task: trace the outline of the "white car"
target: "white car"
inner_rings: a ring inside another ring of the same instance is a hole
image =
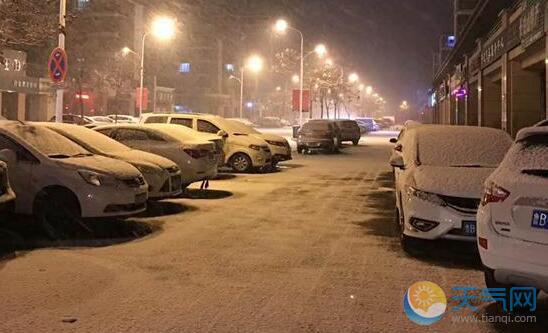
[[[482,184],[502,160],[511,143],[511,139],[507,133],[498,129],[462,126],[425,125],[408,129],[401,143],[401,154],[393,155],[390,162],[395,169],[395,179],[397,222],[399,224],[402,247],[406,250],[412,249],[415,238],[431,240],[440,238],[467,241],[475,241],[476,233],[476,214],[482,191]]]
[[[149,199],[156,200],[165,198],[176,197],[182,192],[181,187],[182,183],[181,172],[177,164],[166,158],[139,150],[135,150],[93,130],[80,126],[68,124],[48,123],[39,123],[42,125],[64,136],[94,154],[112,158],[126,162],[137,168],[143,175],[149,187]]]
[[[118,123],[138,123],[138,119],[132,116],[126,115],[108,115],[107,117],[113,120],[113,122]]]
[[[478,223],[478,247],[484,268],[486,284],[490,288],[514,286],[534,287],[540,290],[548,291],[548,226],[548,127],[529,127],[518,132],[515,142],[501,164],[486,181],[483,198],[477,215]]]
[[[220,156],[217,152],[215,143],[203,139],[188,137],[187,129],[180,127],[182,126],[161,124],[147,124],[143,125],[135,124],[120,124],[97,127],[93,129],[119,142],[132,148],[144,151],[162,156],[171,160],[177,164],[181,170],[182,184],[182,189],[195,182],[212,179],[216,177],[218,172],[218,160]]]
[[[246,118],[227,118],[225,119],[230,120],[237,121],[244,124],[245,125],[252,127],[258,127],[258,125],[254,123],[250,120]]]
[[[9,182],[7,165],[4,162],[0,161],[0,212],[8,210],[8,205],[15,200],[15,194],[12,189]]]
[[[222,117],[206,114],[146,114],[141,117],[141,123],[147,124],[152,123],[165,123],[182,125],[200,132],[215,134],[225,138],[224,153],[224,163],[239,172],[248,172],[255,168],[260,168],[271,166],[272,160],[272,155],[276,153],[271,151],[270,147],[261,135],[249,134],[252,128],[240,123],[228,120]],[[283,142],[277,136],[275,140],[279,140],[280,144]],[[287,153],[287,148],[279,148]]]
[[[148,187],[142,175],[137,169],[125,162],[101,156],[96,156],[70,140],[42,126],[9,121],[0,121],[0,159],[8,164],[10,184],[17,195],[15,201],[15,213],[36,216],[45,222],[60,220],[71,221],[83,218],[130,216],[145,210],[148,197]]]
[[[89,116],[88,118],[97,124],[109,124],[114,123],[114,120],[106,116]]]

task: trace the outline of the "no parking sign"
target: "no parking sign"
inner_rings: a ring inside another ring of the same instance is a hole
[[[68,67],[68,60],[67,55],[64,49],[58,47],[53,50],[49,58],[48,63],[49,76],[53,83],[58,84],[63,83],[67,75]]]

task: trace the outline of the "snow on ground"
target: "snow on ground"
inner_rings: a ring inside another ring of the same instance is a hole
[[[459,304],[449,298],[455,286],[485,287],[476,254],[464,251],[464,244],[447,242],[427,243],[419,256],[410,256],[401,250],[394,221],[394,197],[391,171],[388,162],[391,147],[383,142],[391,136],[377,133],[365,137],[365,144],[356,147],[346,146],[339,155],[295,155],[295,160],[283,163],[280,172],[265,174],[223,174],[220,180],[211,181],[209,191],[198,191],[195,184],[185,198],[160,202],[143,217],[130,219],[131,223],[154,224],[163,230],[140,240],[102,247],[67,246],[54,249],[55,243],[42,242],[11,259],[0,262],[0,332],[419,332],[496,332],[519,328],[528,332],[547,332],[548,300],[544,297],[539,300],[537,314],[539,325],[517,326],[483,323],[452,323],[455,314],[448,312],[440,322],[428,327],[419,327],[408,320],[403,311],[403,296],[410,285],[418,281],[428,280],[439,284],[447,294],[451,308]],[[496,307],[484,303],[476,315],[497,314]]]

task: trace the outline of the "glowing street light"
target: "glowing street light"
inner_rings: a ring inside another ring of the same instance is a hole
[[[405,111],[409,109],[409,105],[407,101],[405,100],[403,101],[402,102],[400,106],[400,109],[403,111]]]
[[[123,56],[126,56],[130,54],[131,53],[137,54],[135,53],[137,52],[135,52],[130,48],[126,46],[127,47],[123,47],[121,51]]]
[[[348,77],[348,81],[351,83],[356,83],[359,79],[359,78],[358,74],[354,73],[351,73]]]
[[[275,24],[274,26],[274,30],[278,33],[285,33],[289,27],[289,25],[287,21],[283,19],[278,19]]]
[[[149,33],[158,39],[164,41],[170,40],[175,35],[176,31],[176,20],[165,16],[159,16],[154,19],[151,24],[149,31],[144,33],[142,37],[142,41],[140,58],[141,62],[140,69],[140,82],[139,105],[139,114],[141,116],[143,109],[144,72],[145,46],[146,37]],[[126,50],[126,54],[130,53],[128,48],[124,48],[122,51]]]
[[[245,78],[244,74],[247,69],[251,71],[252,73],[256,73],[260,72],[263,68],[264,62],[263,58],[258,55],[251,55],[247,60],[240,70],[240,79],[234,76],[230,76],[230,79],[234,79],[240,83],[240,105],[239,110],[240,118],[243,118],[243,109],[244,103],[243,99],[244,95],[244,78]],[[254,105],[249,106],[249,102],[245,105],[250,108]]]
[[[314,51],[320,58],[324,57],[327,53],[327,49],[325,45],[323,44],[319,44],[315,47]]]
[[[300,82],[300,79],[299,75],[295,74],[292,77],[292,82],[296,84]]]
[[[367,86],[365,89],[367,95],[371,95],[373,92],[373,88],[371,86]]]
[[[278,19],[274,26],[274,30],[278,33],[284,33],[288,30],[292,30],[298,33],[300,37],[300,71],[299,80],[300,84],[299,95],[299,125],[302,125],[303,121],[303,86],[304,80],[302,79],[304,76],[304,37],[303,33],[299,30],[291,27],[287,21],[283,19]]]
[[[169,40],[173,38],[175,34],[176,28],[176,23],[175,19],[167,17],[157,17],[152,23],[151,28],[151,32],[157,39],[162,40]]]
[[[260,72],[263,68],[264,62],[263,58],[257,55],[252,55],[248,60],[246,66],[246,68],[250,70],[251,72],[256,73]]]

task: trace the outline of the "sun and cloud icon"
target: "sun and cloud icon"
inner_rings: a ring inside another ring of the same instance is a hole
[[[415,283],[409,287],[404,296],[404,310],[409,319],[419,325],[430,325],[440,320],[447,309],[447,299],[445,294],[441,287],[432,282],[426,281],[421,281]]]

